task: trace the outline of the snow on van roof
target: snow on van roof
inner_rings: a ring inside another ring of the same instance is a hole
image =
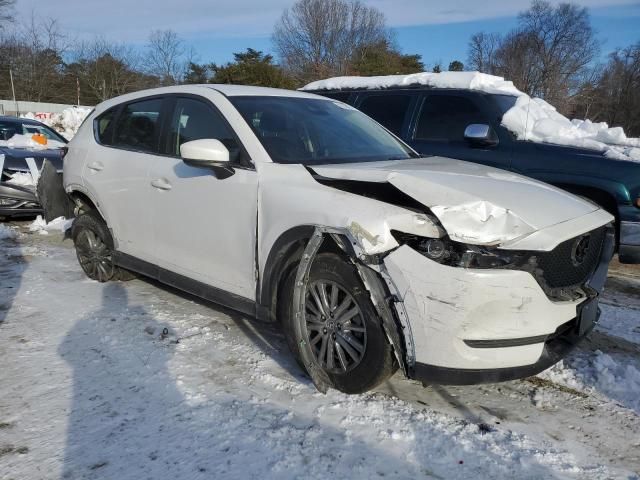
[[[503,78],[478,72],[447,72],[435,73],[423,72],[414,74],[364,77],[352,76],[335,77],[310,83],[300,89],[308,92],[333,90],[378,89],[418,86],[441,88],[475,90],[493,94],[509,95],[517,97],[515,105],[503,115],[502,124],[520,140],[555,144],[593,150],[603,153],[606,157],[621,160],[640,161],[640,138],[628,138],[621,127],[610,128],[606,122],[592,122],[588,120],[571,120],[556,111],[554,107],[542,99],[530,97],[516,88],[511,81],[507,81]]]
[[[436,88],[452,88],[478,90],[495,94],[524,95],[510,81],[506,81],[501,77],[486,74],[478,72],[447,72],[435,73],[423,72],[413,74],[363,77],[355,76],[349,76],[335,77],[310,83],[300,89],[304,91],[353,89],[379,89],[383,88],[417,86],[421,85]]]

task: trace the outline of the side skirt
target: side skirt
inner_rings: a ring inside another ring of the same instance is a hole
[[[114,262],[121,267],[154,279],[158,281],[206,300],[243,313],[252,317],[256,317],[256,302],[249,299],[206,284],[165,269],[153,264],[124,253],[116,251],[114,255]]]

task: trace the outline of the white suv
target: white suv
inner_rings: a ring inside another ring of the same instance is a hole
[[[401,368],[406,376],[428,382],[459,384],[499,381],[532,375],[556,362],[594,326],[599,314],[597,303],[613,250],[612,216],[595,205],[545,184],[501,170],[441,157],[422,158],[368,116],[341,102],[301,92],[226,85],[198,85],[147,90],[112,99],[98,106],[71,142],[64,164],[64,188],[77,207],[72,233],[81,266],[89,277],[101,281],[123,279],[134,271],[263,320],[281,323],[293,353],[321,391],[331,387],[350,393],[367,391]]]

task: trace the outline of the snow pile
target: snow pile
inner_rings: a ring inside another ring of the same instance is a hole
[[[475,72],[449,72],[435,73],[423,72],[414,74],[364,77],[352,76],[335,77],[310,83],[300,89],[304,91],[348,89],[372,89],[421,85],[436,88],[452,88],[478,90],[495,94],[524,95],[510,81],[506,81],[501,77]]]
[[[36,117],[35,114],[30,112],[24,115],[23,118],[33,119],[41,122],[52,128],[69,140],[73,137],[86,117],[92,110],[88,108],[78,107],[73,106],[65,109],[60,113],[53,113],[50,118],[41,119]]]
[[[63,217],[59,217],[55,219],[48,223],[42,218],[39,214],[36,219],[30,224],[29,229],[30,232],[36,232],[42,235],[48,235],[49,231],[55,231],[64,232],[71,228],[74,219],[67,219]]]
[[[570,120],[557,112],[555,108],[542,99],[530,97],[516,88],[511,81],[506,81],[501,77],[475,72],[452,72],[432,73],[424,72],[415,74],[365,77],[352,76],[336,77],[313,82],[300,89],[306,91],[336,90],[347,89],[376,89],[422,85],[434,88],[451,88],[476,90],[492,94],[507,95],[518,97],[514,106],[503,115],[502,124],[520,140],[555,144],[590,149],[603,153],[606,157],[619,160],[640,161],[640,138],[628,138],[621,127],[610,128],[605,122],[595,123],[588,120]]]
[[[0,140],[0,147],[5,146],[11,148],[24,148],[36,150],[40,150],[60,148],[65,147],[64,143],[55,140],[49,139],[46,145],[41,144],[33,140],[31,134],[15,134],[8,140]]]
[[[597,349],[594,355],[587,356],[578,354],[561,361],[549,369],[539,374],[540,377],[571,388],[589,393],[597,392],[633,410],[640,414],[640,370],[633,365],[629,358],[620,361]]]
[[[557,112],[555,108],[544,100],[537,98],[531,98],[527,95],[521,93],[516,101],[515,105],[505,113],[502,119],[502,124],[516,135],[517,139],[536,142],[557,144],[595,150],[603,153],[607,157],[620,160],[631,160],[640,161],[640,138],[628,138],[621,127],[610,128],[606,122],[594,123],[589,120],[571,120]]]
[[[17,172],[10,174],[9,180],[4,183],[8,183],[21,186],[34,186],[35,184],[31,173],[25,172]]]
[[[0,224],[0,240],[7,239],[11,239],[16,237],[16,231],[12,228],[8,226],[1,223]]]

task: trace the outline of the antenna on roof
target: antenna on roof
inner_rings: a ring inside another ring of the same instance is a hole
[[[529,95],[529,101],[527,107],[527,112],[525,124],[524,141],[527,141],[528,125],[529,114],[530,106],[532,99]]]

